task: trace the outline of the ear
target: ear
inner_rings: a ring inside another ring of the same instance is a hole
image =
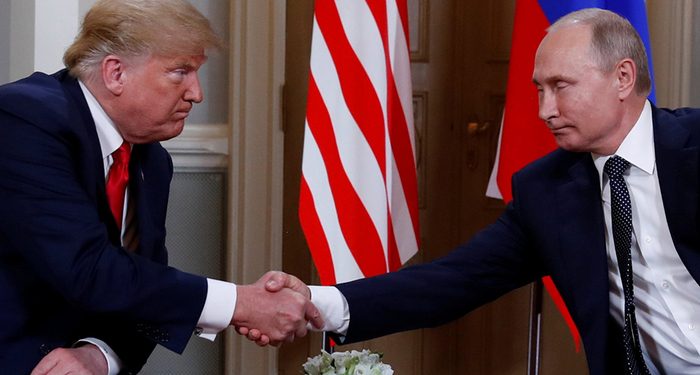
[[[120,96],[123,91],[126,76],[124,63],[122,59],[115,55],[108,55],[102,60],[101,67],[102,79],[106,89],[116,96]]]
[[[619,62],[616,68],[616,77],[618,85],[618,94],[621,101],[625,99],[634,92],[635,85],[636,81],[636,66],[634,62],[629,58],[625,58]]]

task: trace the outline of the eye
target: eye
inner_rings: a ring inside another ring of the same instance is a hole
[[[190,71],[184,68],[177,68],[177,69],[170,70],[168,74],[173,81],[178,82],[182,82],[188,74],[189,72]]]
[[[537,94],[540,99],[544,96],[544,88],[542,86],[538,85],[536,85]]]
[[[555,85],[555,87],[558,91],[559,90],[563,89],[569,86],[569,83],[564,81],[557,81]]]

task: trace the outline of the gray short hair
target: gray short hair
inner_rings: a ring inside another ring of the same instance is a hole
[[[562,27],[575,24],[590,25],[592,29],[591,50],[598,65],[603,71],[611,72],[622,59],[629,58],[634,62],[637,68],[637,79],[635,85],[635,91],[641,95],[647,95],[651,89],[651,79],[646,51],[640,36],[628,20],[611,11],[595,8],[588,8],[569,13],[558,20],[546,30],[550,32]]]
[[[221,41],[213,30],[208,20],[193,6],[185,0],[99,0],[86,14],[81,26],[81,30],[72,44],[66,51],[63,59],[65,65],[73,76],[88,80],[95,74],[103,58],[111,54],[127,58],[158,54],[165,55],[196,54],[203,49],[222,47]]]

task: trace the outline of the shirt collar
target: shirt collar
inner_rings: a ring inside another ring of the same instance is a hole
[[[87,102],[90,112],[95,124],[103,158],[105,158],[110,155],[119,148],[124,141],[112,120],[108,116],[102,107],[94,96],[80,79],[78,82]]]
[[[655,166],[655,152],[653,130],[653,124],[651,106],[650,102],[647,100],[638,120],[623,141],[614,154],[626,159],[632,165],[648,174],[653,174]],[[592,153],[591,155],[598,171],[601,177],[605,162],[614,155],[599,155]]]

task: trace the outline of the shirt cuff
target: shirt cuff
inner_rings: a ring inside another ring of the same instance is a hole
[[[345,335],[349,326],[350,315],[347,301],[340,291],[336,288],[331,286],[309,286],[311,293],[311,302],[316,306],[324,320],[324,325],[322,330],[336,333],[340,335]],[[312,326],[311,329],[316,330]]]
[[[107,361],[108,369],[107,375],[118,375],[122,368],[122,364],[121,360],[116,353],[112,350],[110,346],[103,341],[99,339],[91,337],[87,337],[89,338],[84,338],[78,341],[74,347],[79,346],[78,343],[87,343],[95,345],[102,353],[106,360]]]
[[[207,279],[208,286],[207,295],[203,309],[197,324],[196,335],[213,342],[217,334],[227,328],[231,323],[237,299],[237,292],[236,285],[232,283],[213,279]]]

